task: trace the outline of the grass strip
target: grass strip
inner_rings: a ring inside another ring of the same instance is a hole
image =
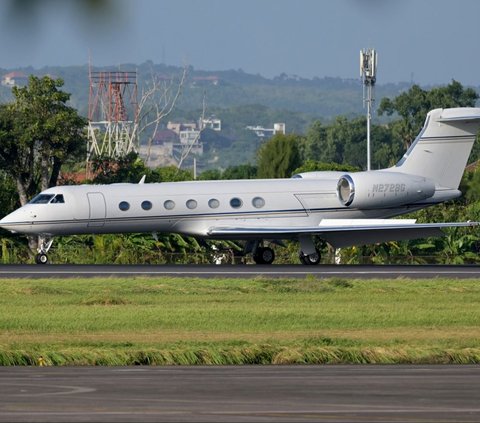
[[[93,278],[95,279],[0,280],[0,365],[141,365],[278,364],[321,364],[356,363],[377,364],[412,363],[417,364],[480,363],[480,280],[427,280],[398,279],[394,280],[298,279],[265,279],[243,280],[156,278]]]

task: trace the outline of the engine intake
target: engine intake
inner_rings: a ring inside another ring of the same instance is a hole
[[[372,208],[377,208],[403,205],[417,202],[430,197],[435,193],[435,184],[426,178],[412,175],[408,175],[396,172],[374,171],[346,174],[340,177],[337,184],[337,195],[342,205],[347,207]]]

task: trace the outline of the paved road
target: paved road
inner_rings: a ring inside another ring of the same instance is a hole
[[[438,366],[291,366],[187,367],[126,367],[122,368],[90,367],[45,368],[11,367],[0,368],[0,422],[86,422],[90,421],[117,422],[179,421],[206,422],[271,422],[294,421],[349,422],[480,422],[480,366]]]
[[[316,266],[294,265],[224,265],[220,266],[210,265],[0,265],[0,277],[17,277],[42,278],[49,277],[78,277],[115,276],[119,277],[140,276],[226,277],[242,277],[251,278],[260,276],[271,277],[305,277],[310,274],[317,277],[374,278],[396,278],[400,277],[423,278],[443,277],[456,278],[480,278],[480,266],[475,265],[455,266],[423,265],[404,266],[394,265],[379,265],[375,266],[365,265],[324,265]]]

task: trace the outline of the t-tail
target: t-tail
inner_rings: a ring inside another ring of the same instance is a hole
[[[451,108],[449,109],[437,109],[430,111],[427,115],[424,126],[415,140],[403,157],[394,167],[387,169],[389,171],[424,177],[433,182],[437,190],[458,190],[459,185],[480,125],[480,108]]]

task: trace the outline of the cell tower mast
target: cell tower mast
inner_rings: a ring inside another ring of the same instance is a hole
[[[373,49],[364,49],[360,51],[360,74],[363,84],[363,104],[367,106],[367,170],[371,171],[371,159],[370,136],[370,129],[372,110],[374,99],[374,86],[376,81],[377,65],[377,52]]]
[[[89,80],[90,84],[89,95],[87,163],[94,157],[101,157],[118,158],[138,149],[138,112],[137,89],[137,71],[92,71],[89,66]]]

